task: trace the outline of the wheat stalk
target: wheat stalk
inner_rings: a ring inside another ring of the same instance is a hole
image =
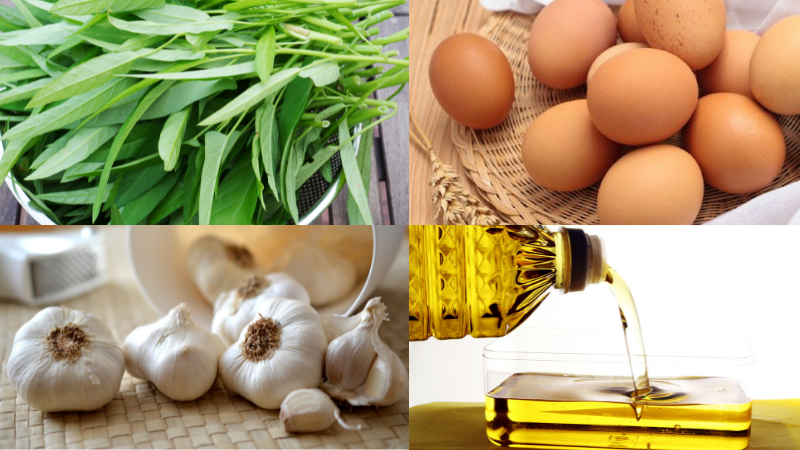
[[[450,166],[437,157],[430,140],[424,132],[415,117],[411,115],[412,124],[411,139],[423,150],[428,154],[432,167],[433,174],[429,184],[433,187],[432,201],[436,209],[436,219],[441,214],[445,224],[466,225],[496,225],[502,223],[498,217],[476,197],[471,194],[463,185],[457,172]]]

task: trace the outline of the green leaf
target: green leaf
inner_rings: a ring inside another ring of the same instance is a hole
[[[62,75],[62,73],[68,70],[68,69],[64,67],[47,60],[36,52],[34,52],[25,46],[19,46],[18,48],[22,51],[28,54],[38,67],[48,74],[51,77],[56,78]]]
[[[356,204],[365,224],[372,225],[372,219],[368,201],[368,195],[362,175],[358,166],[354,148],[352,142],[344,143],[350,139],[349,130],[346,119],[339,124],[339,144],[343,146],[340,152],[344,174],[347,182],[349,194],[352,196]]]
[[[328,85],[337,82],[339,78],[339,69],[337,61],[322,61],[315,64],[302,70],[299,74],[300,77],[312,79],[315,85],[319,87]]]
[[[274,63],[276,45],[275,30],[273,26],[268,26],[266,31],[259,40],[256,47],[256,54],[255,59],[256,71],[261,81],[265,83],[268,82]]]
[[[82,161],[95,151],[102,145],[113,137],[115,133],[119,130],[119,126],[108,126],[110,127],[90,128],[84,128],[77,131],[61,150],[51,156],[32,174],[27,177],[26,180],[42,179],[50,176],[65,170],[71,166]]]
[[[133,14],[144,20],[157,23],[172,24],[188,23],[207,20],[211,17],[204,12],[194,8],[171,4],[166,4],[164,7],[156,9],[143,9],[133,12]]]
[[[167,90],[159,99],[155,101],[142,117],[142,120],[149,120],[167,116],[175,113],[200,100],[225,90],[236,89],[237,86],[235,81],[228,79],[205,81],[189,81],[176,84]]]
[[[22,13],[18,9],[5,5],[0,5],[0,15],[13,24],[22,27],[27,27],[28,25]]]
[[[221,163],[228,139],[226,135],[213,131],[211,131],[205,134],[205,145],[206,153],[202,172],[199,196],[200,208],[200,225],[209,225],[212,210],[212,206],[215,188],[218,181]]]
[[[118,47],[116,51],[133,51],[149,47],[150,46],[160,44],[166,40],[165,36],[135,35],[127,39]],[[120,31],[115,29],[118,33]]]
[[[110,211],[111,219],[109,225],[124,225],[125,223],[122,218],[119,211],[118,207],[115,205],[113,205]]]
[[[42,23],[36,18],[31,10],[26,3],[21,0],[11,0],[20,12],[25,19],[29,26],[32,28],[42,27]]]
[[[205,157],[205,153],[204,146],[200,148],[192,151],[187,162],[187,167],[184,182],[185,189],[183,199],[183,208],[185,219],[190,220],[192,215],[191,212],[197,203],[197,196],[200,183],[200,175]]]
[[[79,205],[86,204],[92,204],[93,200],[98,196],[98,187],[94,187],[90,188],[71,191],[56,192],[43,194],[39,196],[41,200],[59,204]],[[108,197],[108,191],[105,191],[102,197],[103,201]]]
[[[218,195],[213,201],[210,223],[216,225],[251,225],[258,197],[258,186],[256,177],[249,166],[248,158],[242,156],[234,165],[220,185]]]
[[[279,144],[282,150],[281,167],[279,178],[283,195],[282,200],[285,208],[290,212],[295,223],[299,223],[299,218],[295,195],[295,176],[299,168],[296,156],[291,153],[294,148],[293,141],[297,125],[306,107],[312,84],[310,80],[303,78],[295,78],[288,85],[284,95],[284,100],[278,118]]]
[[[245,63],[237,64],[220,68],[204,70],[191,71],[175,73],[141,74],[130,74],[125,76],[135,78],[160,79],[181,80],[202,80],[215,79],[250,74],[255,71],[254,62],[247,62]]]
[[[62,15],[66,14],[73,15],[98,13],[110,10],[117,12],[151,8],[162,8],[165,4],[165,0],[60,0],[50,9],[50,13]]]
[[[0,158],[0,183],[4,180],[14,165],[22,155],[36,143],[36,140],[32,139],[22,140],[13,141],[4,148],[4,152]]]
[[[114,162],[121,147],[128,135],[142,115],[158,97],[159,97],[175,82],[163,81],[153,88],[139,103],[137,107],[126,120],[123,124],[120,132],[116,135],[109,153],[99,181],[99,186],[103,189],[107,183],[111,173]],[[102,198],[98,195],[93,205],[93,211],[92,222],[96,221],[102,202]]]
[[[0,83],[6,83],[37,78],[38,78],[47,74],[40,69],[31,69],[27,70],[19,71],[4,75],[0,75]],[[30,110],[30,107],[25,108]]]
[[[127,21],[109,16],[109,20],[113,26],[121,30],[150,35],[172,35],[190,33],[199,33],[211,31],[225,30],[229,30],[233,29],[233,24],[229,21],[236,20],[233,16],[228,16],[224,18],[226,20],[214,20],[222,17],[220,15],[206,21],[175,24],[166,24],[147,21]]]
[[[164,49],[157,51],[154,49],[147,49],[147,51],[154,51],[156,52],[143,57],[146,59],[171,62],[183,60],[196,60],[201,59],[205,56],[203,53],[188,51],[190,50],[182,50]]]
[[[259,161],[261,157],[260,142],[258,138],[254,138],[252,141],[252,150],[251,161],[254,174],[257,182],[258,194],[260,201],[261,199],[262,206],[264,205],[264,201],[263,196],[264,186],[261,180],[263,173],[261,170],[261,166]]]
[[[49,78],[43,78],[24,85],[19,86],[9,90],[3,91],[0,95],[0,105],[10,103],[21,100],[32,98],[36,91],[53,80],[48,77]]]
[[[152,225],[160,222],[167,217],[180,208],[181,206],[185,188],[184,181],[180,177],[173,187],[160,203],[155,208],[150,214],[148,218],[148,224]]]
[[[216,30],[212,31],[208,31],[203,33],[186,33],[186,39],[193,47],[193,51],[199,51],[205,47],[221,30]]]
[[[366,192],[369,193],[371,162],[371,158],[373,143],[373,128],[371,128],[361,136],[359,148],[356,159]],[[347,212],[350,225],[364,225],[371,222],[371,211],[370,214],[370,220],[365,219],[352,193],[348,192],[347,207]]]
[[[31,164],[31,169],[38,169],[43,164],[51,157],[58,153],[60,150],[64,148],[69,140],[70,136],[66,134],[50,144]]]
[[[137,82],[129,79],[119,78],[110,81],[104,85],[86,93],[71,98],[63,103],[48,110],[43,113],[31,118],[9,130],[3,137],[7,140],[22,139],[39,135],[58,129],[85,117],[95,111],[98,107],[114,97]]]
[[[132,224],[137,224],[146,218],[168,194],[179,178],[179,173],[175,172],[171,172],[151,188],[125,206],[122,212],[122,218],[125,223]],[[125,176],[130,177],[130,174]]]
[[[274,93],[291,82],[296,76],[300,69],[298,68],[286,69],[271,76],[268,82],[260,82],[245,91],[222,108],[200,123],[200,126],[212,125],[234,117],[253,107],[270,95]]]
[[[278,186],[276,179],[280,160],[280,151],[275,138],[278,133],[277,126],[275,126],[275,106],[271,97],[264,102],[260,121],[257,125],[258,136],[263,163],[268,179],[268,184],[273,194],[276,198],[280,198]]]
[[[189,107],[170,116],[167,120],[161,133],[158,144],[159,149],[159,153],[164,162],[166,172],[173,170],[178,160],[188,120],[192,110],[192,106]]]
[[[168,174],[160,165],[156,165],[131,171],[124,178],[117,193],[115,204],[121,208],[140,196],[154,186]]]
[[[146,53],[142,50],[132,52],[109,53],[92,59],[73,68],[40,90],[29,103],[29,107],[41,106],[56,101],[84,93],[102,85],[111,79],[114,75],[128,72],[134,60]]]

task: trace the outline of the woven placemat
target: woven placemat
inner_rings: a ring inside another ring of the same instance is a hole
[[[242,397],[228,394],[220,380],[202,398],[189,402],[176,402],[162,394],[149,382],[131,377],[126,371],[119,394],[107,405],[99,411],[68,413],[44,413],[32,409],[12,390],[7,373],[7,361],[17,329],[35,315],[38,309],[0,302],[0,443],[0,448],[333,448],[409,448],[408,392],[403,401],[390,407],[376,408],[357,408],[342,415],[348,423],[362,425],[361,431],[346,431],[338,423],[321,433],[286,433],[279,420],[279,410],[263,410]],[[123,227],[107,227],[109,283],[91,293],[64,303],[67,307],[94,314],[113,330],[115,338],[120,342],[136,327],[156,320],[158,316],[148,305],[137,289],[125,253]],[[391,319],[380,328],[381,337],[400,357],[408,368],[408,342],[406,336],[405,307],[408,288],[400,269],[393,272],[374,295],[384,297]],[[406,250],[398,258],[407,264],[408,255]]]
[[[453,121],[451,132],[453,141],[458,148],[461,162],[467,171],[467,176],[477,185],[480,195],[498,211],[508,222],[522,225],[533,224],[599,224],[596,209],[596,200],[599,184],[579,191],[563,193],[551,191],[535,184],[522,165],[520,150],[524,136],[534,119],[548,109],[562,102],[586,98],[586,87],[562,91],[546,87],[533,76],[527,61],[527,44],[529,32],[535,17],[511,13],[493,14],[479,33],[494,41],[508,57],[516,80],[516,100],[509,116],[499,127],[483,131],[466,128]],[[737,207],[757,196],[800,180],[800,116],[778,116],[787,144],[787,159],[779,178],[762,191],[747,195],[725,194],[706,185],[704,201],[696,223],[703,223]],[[666,142],[684,148],[682,136],[678,134]]]

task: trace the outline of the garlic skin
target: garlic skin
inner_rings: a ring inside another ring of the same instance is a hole
[[[211,330],[219,337],[227,348],[235,343],[242,331],[257,315],[256,310],[261,303],[269,298],[280,297],[300,301],[310,305],[309,294],[299,282],[289,275],[284,273],[273,273],[260,277],[252,275],[241,281],[237,289],[220,294],[215,305],[214,315]]]
[[[91,411],[101,408],[113,399],[119,390],[125,367],[124,356],[110,329],[93,315],[62,307],[50,307],[41,311],[19,329],[15,336],[11,353],[8,360],[8,375],[13,388],[31,407],[43,412],[74,411]]]
[[[186,258],[186,267],[189,274],[206,300],[213,306],[220,293],[238,288],[241,280],[251,275],[262,275],[266,272],[257,264],[249,250],[245,247],[225,242],[213,236],[206,236],[196,241],[191,247]]]
[[[381,323],[388,319],[385,305],[380,302],[380,298],[372,298],[359,316],[361,321],[353,330],[345,333],[331,341],[326,352],[326,379],[321,388],[330,396],[335,399],[348,402],[354,406],[374,405],[379,406],[389,406],[401,400],[406,394],[408,387],[408,372],[397,354],[381,341],[378,333]]]
[[[342,420],[339,410],[331,399],[324,393],[318,389],[301,389],[292,392],[282,401],[280,412],[280,420],[287,432],[317,432],[325,430],[337,421],[345,430],[360,430],[362,426],[351,426]]]
[[[327,344],[319,315],[311,306],[300,301],[277,297],[266,300],[256,308],[256,318],[243,330],[235,344],[227,349],[220,360],[219,374],[228,391],[242,396],[264,409],[277,409],[288,395],[295,390],[317,387],[322,377],[324,360]]]
[[[296,246],[287,253],[287,258],[284,262],[282,270],[297,279],[308,291],[313,306],[318,307],[333,303],[351,293],[355,286],[357,279],[357,271],[351,260],[325,248],[309,242]]]
[[[138,327],[129,334],[122,346],[127,370],[132,376],[150,381],[164,394],[174,400],[189,401],[197,399],[209,390],[215,381],[219,359],[225,349],[219,338],[194,323],[190,318],[191,310],[182,303],[170,311],[166,316],[151,324]]]

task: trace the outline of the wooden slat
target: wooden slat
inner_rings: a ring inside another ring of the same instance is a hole
[[[20,207],[10,190],[3,181],[0,186],[0,225],[17,225],[18,223],[20,211]]]
[[[442,40],[459,32],[476,32],[486,21],[490,13],[479,6],[479,0],[412,0],[410,5],[411,25],[410,33],[412,37],[410,51],[412,61],[410,90],[413,106],[411,112],[421,124],[425,132],[431,140],[438,156],[445,162],[456,168],[465,184],[474,194],[478,194],[475,186],[466,178],[465,173],[458,161],[458,153],[451,139],[451,121],[436,102],[432,93],[428,77],[429,64],[433,51]],[[411,207],[409,220],[411,224],[435,224],[434,211],[430,202],[431,191],[428,185],[431,175],[430,163],[426,155],[413,145],[409,150],[409,168]]]
[[[409,120],[407,112],[409,107],[409,92],[407,87],[402,93],[393,99],[399,106],[399,113],[380,125],[380,134],[382,142],[391,215],[394,224],[405,225],[409,223],[409,146],[408,142]],[[409,26],[409,16],[398,16],[384,22],[381,26],[382,34],[390,35]],[[403,41],[387,46],[388,49],[395,49],[399,51],[399,58],[409,54],[408,41]],[[385,99],[394,92],[395,88],[382,89],[377,93],[378,99]]]

